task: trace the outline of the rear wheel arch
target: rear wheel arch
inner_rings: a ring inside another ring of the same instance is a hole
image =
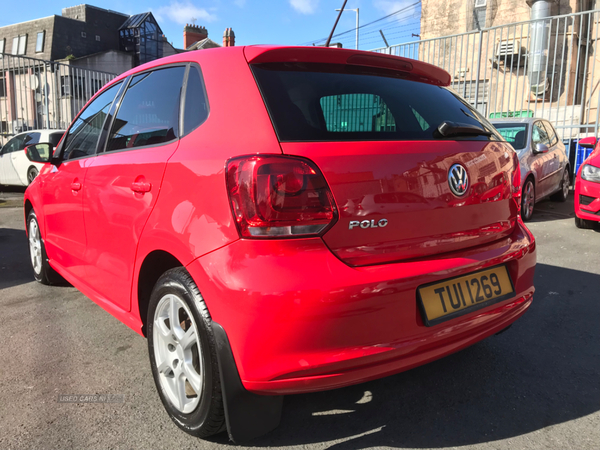
[[[149,302],[152,291],[159,278],[167,271],[174,268],[184,266],[178,259],[167,251],[159,250],[154,250],[147,255],[140,267],[137,285],[137,292],[138,308],[141,320],[143,325],[142,330],[143,335],[146,336],[146,326]]]

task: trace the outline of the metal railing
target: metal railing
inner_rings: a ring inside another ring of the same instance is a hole
[[[36,129],[66,129],[78,112],[99,89],[116,76],[116,74],[91,70],[67,64],[14,55],[0,54],[0,146],[13,136],[21,132]]]
[[[480,30],[380,48],[372,51],[420,60],[444,68],[452,77],[452,87],[487,117],[540,117],[550,120],[565,140],[569,140],[576,150],[576,139],[590,135],[598,136],[600,113],[600,60],[596,71],[596,63],[600,56],[596,46],[600,25],[600,9],[578,13],[549,17],[538,20],[530,20]]]

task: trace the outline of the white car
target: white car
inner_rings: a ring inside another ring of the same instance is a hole
[[[26,146],[36,144],[40,142],[45,143],[50,143],[56,146],[64,133],[64,130],[31,130],[17,135],[8,141],[0,150],[0,185],[7,185],[28,186],[38,174],[43,164],[30,161],[27,157],[24,150]]]

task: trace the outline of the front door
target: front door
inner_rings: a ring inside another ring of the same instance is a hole
[[[62,268],[64,272],[78,279],[85,279],[84,257],[86,248],[86,233],[83,220],[82,199],[86,190],[85,179],[88,168],[94,160],[99,137],[106,117],[118,90],[117,84],[102,93],[82,112],[68,131],[61,146],[57,149],[56,162],[51,168],[50,172],[41,179],[45,225],[45,244],[49,259]]]

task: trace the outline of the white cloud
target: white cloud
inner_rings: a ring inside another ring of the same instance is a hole
[[[217,19],[216,15],[213,14],[202,8],[198,8],[189,1],[180,2],[176,0],[171,2],[168,6],[163,6],[154,11],[153,12],[159,22],[166,19],[181,25],[192,23],[193,19],[195,19],[201,23],[211,22]]]
[[[234,4],[239,7],[242,8],[245,6],[246,2],[246,0],[234,0]]]
[[[395,12],[406,8],[410,5],[416,2],[413,0],[374,0],[373,3],[376,8],[382,11],[386,14],[391,14]],[[413,7],[406,11],[400,14],[403,17],[405,17],[416,12],[416,7]]]
[[[297,11],[303,14],[312,14],[316,11],[319,1],[320,0],[289,0],[290,5]]]

